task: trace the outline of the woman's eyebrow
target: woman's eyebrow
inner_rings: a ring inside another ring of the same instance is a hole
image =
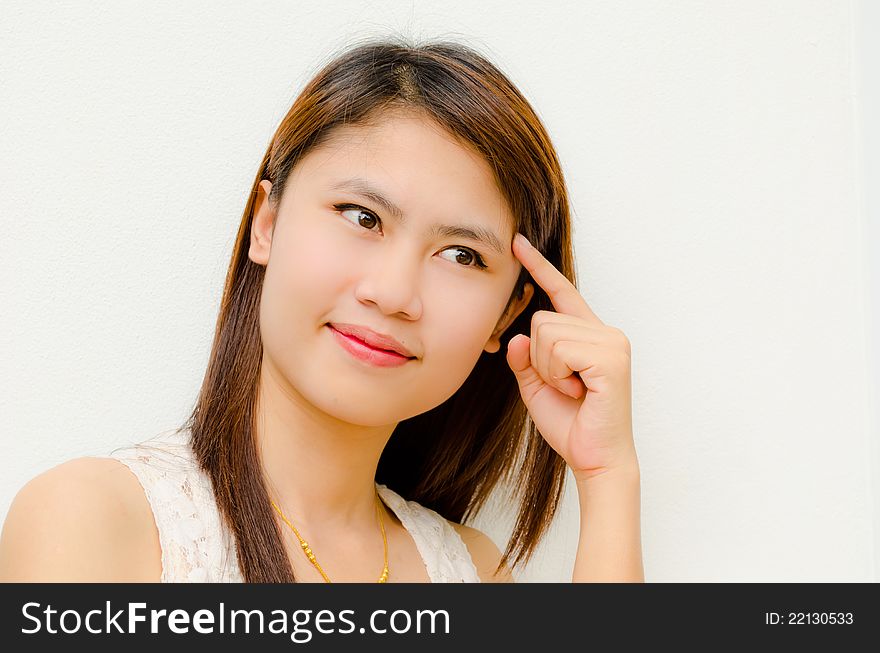
[[[464,238],[483,243],[498,254],[504,256],[506,252],[501,240],[494,231],[478,225],[447,225],[434,223],[430,229],[430,234],[435,236]],[[362,178],[354,177],[337,182],[330,187],[331,190],[345,190],[361,196],[379,205],[402,224],[406,223],[406,219],[401,209],[369,182]]]

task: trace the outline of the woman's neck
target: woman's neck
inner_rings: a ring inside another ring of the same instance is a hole
[[[284,380],[265,358],[261,367],[255,426],[255,435],[258,453],[270,496],[297,528],[343,529],[349,531],[375,528],[376,511],[375,472],[382,452],[396,425],[365,427],[343,422],[316,408]]]

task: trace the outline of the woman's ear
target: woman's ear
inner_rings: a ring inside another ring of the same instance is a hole
[[[257,190],[257,197],[254,206],[250,237],[250,244],[248,255],[253,262],[264,266],[268,264],[271,247],[272,235],[276,216],[268,197],[272,187],[272,182],[265,179],[260,181]]]
[[[484,349],[487,353],[494,353],[499,351],[501,346],[500,338],[510,325],[526,307],[530,302],[534,292],[534,286],[529,282],[525,282],[522,297],[513,300],[507,310],[493,332]]]

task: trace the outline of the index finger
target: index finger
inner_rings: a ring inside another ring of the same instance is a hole
[[[517,233],[514,238],[512,249],[513,253],[529,272],[534,280],[548,295],[554,307],[558,312],[575,316],[600,325],[604,324],[591,309],[585,299],[567,277],[560,271],[537,249],[521,234]]]

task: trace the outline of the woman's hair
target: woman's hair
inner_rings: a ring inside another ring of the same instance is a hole
[[[211,480],[221,515],[233,534],[244,582],[291,582],[295,580],[264,482],[254,434],[262,349],[259,325],[259,304],[265,268],[248,258],[253,209],[260,180],[271,180],[270,202],[279,201],[289,174],[300,159],[343,125],[369,125],[381,121],[386,111],[397,108],[418,111],[478,151],[493,168],[497,184],[515,220],[515,229],[524,234],[572,283],[576,284],[567,193],[560,164],[545,128],[526,99],[499,69],[466,45],[443,41],[413,47],[402,39],[388,38],[354,44],[326,64],[306,85],[278,127],[260,164],[240,223],[226,279],[208,365],[197,403],[181,429],[188,429],[198,463]],[[492,355],[484,351],[462,386],[437,408],[399,422],[380,457],[376,481],[460,524],[479,511],[499,483],[508,483],[519,512],[500,565],[528,561],[554,518],[564,486],[566,468],[564,460],[545,442],[529,417],[505,354],[508,341],[518,333],[529,334],[532,314],[538,310],[554,310],[549,298],[535,282],[532,300],[501,337],[501,349]],[[529,274],[524,266],[508,303],[521,296]]]

